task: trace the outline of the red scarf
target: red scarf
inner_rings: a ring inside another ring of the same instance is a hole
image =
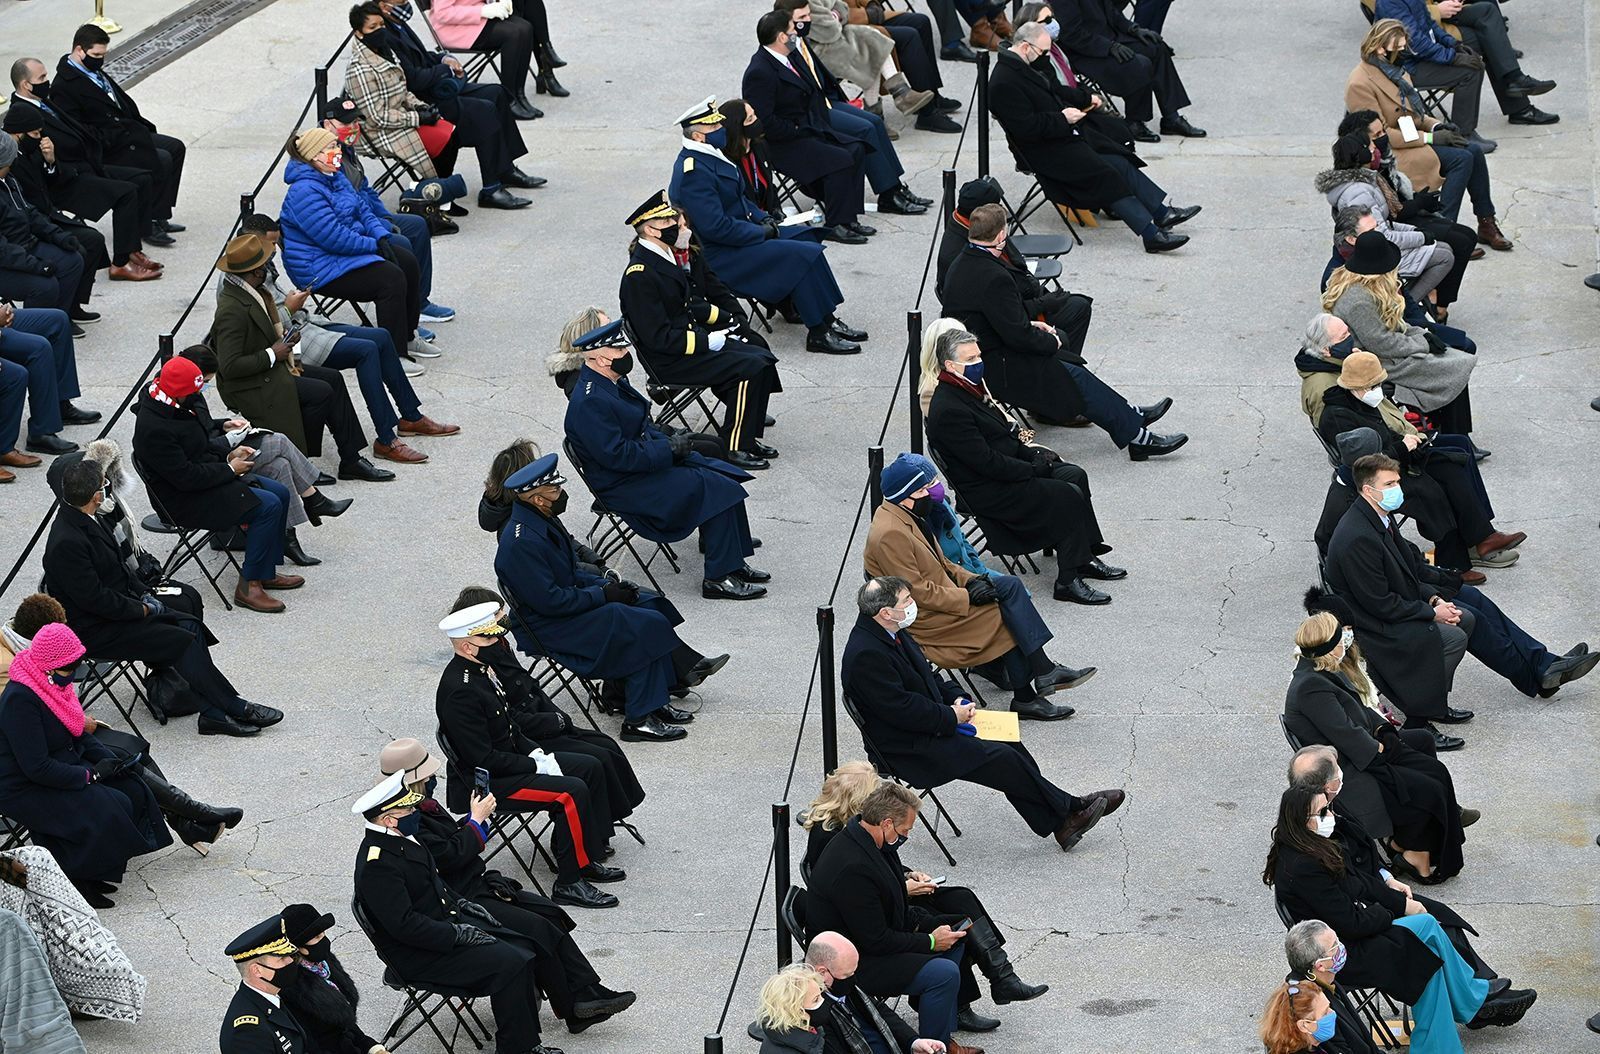
[[[936,378],[939,384],[947,384],[964,391],[985,402],[989,401],[990,397],[985,387],[981,383],[973,384],[964,377],[952,373],[948,370],[942,368]]]

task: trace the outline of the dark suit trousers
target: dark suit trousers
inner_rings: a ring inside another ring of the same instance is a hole
[[[863,166],[867,179],[875,193],[882,194],[900,183],[904,171],[888,135],[884,120],[877,115],[848,105],[835,104],[828,112],[831,127],[838,133],[866,137],[870,150],[864,155]]]
[[[1125,448],[1136,439],[1143,426],[1141,417],[1131,406],[1125,398],[1086,368],[1072,363],[1062,362],[1080,393],[1084,407],[1083,414],[1105,431],[1119,449]]]
[[[553,848],[558,867],[557,882],[563,884],[578,881],[580,869],[599,859],[602,848],[611,833],[609,796],[601,763],[587,755],[560,753],[555,756],[563,772],[561,776],[529,774],[497,776],[490,782],[495,795],[509,811],[549,813],[553,821]]]
[[[446,118],[456,123],[456,132],[451,141],[454,148],[467,144],[476,148],[483,185],[488,186],[500,183],[509,170],[513,160],[527,151],[509,109],[509,88],[491,84],[465,84],[457,98],[445,101],[440,107]]]
[[[941,48],[962,41],[965,34],[958,19],[954,0],[928,0],[927,5],[938,25]]]
[[[944,85],[937,66],[937,48],[934,42],[931,22],[928,16],[914,12],[902,12],[887,20],[883,26],[894,40],[896,58],[913,89],[920,91],[937,91]]]
[[[700,536],[704,544],[705,578],[720,579],[739,569],[754,552],[744,502],[716,514],[699,526]]]
[[[1484,71],[1429,61],[1418,61],[1410,71],[1414,85],[1417,89],[1432,88],[1447,88],[1451,90],[1451,121],[1457,125],[1463,135],[1469,135],[1477,129],[1480,117],[1480,101]]]
[[[387,330],[399,353],[405,353],[414,334],[420,309],[420,272],[416,272],[416,284],[412,285],[408,274],[399,263],[386,260],[358,268],[322,285],[317,292],[340,299],[373,304],[379,326]]]
[[[473,45],[473,51],[498,51],[502,85],[514,95],[524,94],[526,79],[532,60],[535,37],[532,26],[520,17],[514,15],[508,18],[491,20],[485,24]],[[485,171],[485,182],[490,181],[490,175]]]
[[[1080,466],[1064,461],[1053,465],[1049,478],[1069,485],[1075,493],[1072,500],[1076,514],[1060,524],[1063,534],[1055,544],[1058,567],[1057,581],[1064,581],[1077,576],[1077,568],[1088,563],[1098,552],[1104,541],[1093,506],[1088,475]]]
[[[1135,0],[1133,16],[1133,20],[1138,26],[1161,33],[1172,2],[1174,0]]]
[[[1124,98],[1126,118],[1131,121],[1148,122],[1154,117],[1154,105],[1158,105],[1164,116],[1173,117],[1190,102],[1172,58],[1160,44],[1153,45],[1134,39],[1118,40],[1136,53],[1128,62],[1122,63],[1109,56],[1095,57],[1073,53],[1070,57],[1073,68],[1091,77],[1106,91]]]
[[[828,227],[857,222],[864,209],[865,196],[863,184],[866,147],[861,143],[836,144],[819,140],[809,142],[809,152],[818,163],[830,166],[820,179],[807,188],[809,193],[820,199],[824,213],[824,222]]]
[[[1499,609],[1492,600],[1472,586],[1463,586],[1453,602],[1465,611],[1470,610],[1474,617],[1473,623],[1468,629],[1468,650],[1485,665],[1508,680],[1523,694],[1532,697],[1536,696],[1541,676],[1554,659],[1543,643],[1532,637]]]
[[[0,456],[13,451],[19,439],[28,382],[27,370],[0,358]]]
[[[1002,657],[1017,698],[1032,699],[1031,680],[1034,675],[1049,670],[1050,664],[1043,660],[1043,647],[1054,636],[1043,621],[1020,579],[1008,574],[989,574],[989,578],[996,590],[1002,621],[1016,642],[1016,647]]]
[[[581,950],[563,928],[532,909],[485,894],[474,901],[490,912],[501,924],[522,934],[535,955],[533,963],[535,979],[558,1017],[570,1020],[574,1002],[589,987],[599,982],[599,977]]]
[[[1034,833],[1042,837],[1051,837],[1071,813],[1081,806],[1080,801],[1048,781],[1031,755],[1019,744],[981,742],[988,760],[960,778],[965,781],[975,783],[1001,792]]]
[[[112,215],[112,238],[111,261],[118,266],[125,266],[131,253],[142,250],[141,234],[149,217],[142,211],[138,185],[131,182],[90,175],[78,175],[66,188],[54,191],[52,196],[58,206],[89,221],[97,221],[109,211]]]
[[[0,269],[0,295],[21,303],[28,308],[54,308],[69,312],[78,302],[77,298],[85,267],[82,256],[47,243],[40,242],[30,250],[32,255],[53,267],[55,274],[48,276],[13,270]]]
[[[341,372],[324,366],[302,365],[303,375],[295,378],[307,448],[304,452],[308,456],[319,456],[322,451],[322,432],[324,427],[333,435],[341,464],[354,461],[367,443]]]
[[[1480,0],[1465,5],[1450,23],[1462,32],[1463,41],[1484,57],[1488,78],[1502,112],[1508,115],[1532,108],[1532,101],[1526,97],[1510,96],[1505,88],[1521,71],[1498,4]]]
[[[212,661],[205,643],[205,631],[199,616],[200,602],[186,594],[159,598],[171,613],[172,618],[154,621],[142,620],[138,625],[147,633],[152,625],[161,627],[159,632],[173,636],[181,650],[176,661],[169,666],[151,664],[148,650],[130,645],[114,623],[84,633],[84,643],[89,655],[97,659],[117,661],[138,661],[155,669],[170,668],[183,677],[200,708],[200,715],[215,719],[224,715],[238,717],[244,713],[244,702],[235,688]]]

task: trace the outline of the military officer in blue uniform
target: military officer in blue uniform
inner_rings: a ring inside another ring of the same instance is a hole
[[[281,914],[275,914],[239,936],[224,951],[234,962],[241,976],[241,982],[228,1007],[219,1036],[220,1054],[301,1054],[306,1048],[306,1033],[290,1012],[281,1006],[280,995],[290,985],[303,982],[304,971],[294,964],[295,947],[288,938]]]
[[[719,432],[729,452],[725,459],[745,470],[763,470],[779,452],[762,441],[770,394],[781,389],[776,358],[759,335],[747,324],[737,300],[705,263],[702,252],[691,246],[691,229],[662,189],[634,211],[625,222],[637,232],[619,291],[622,313],[638,352],[652,378],[668,384],[710,388],[726,410]]]
[[[565,433],[589,487],[640,536],[663,544],[679,541],[698,529],[706,558],[701,595],[708,599],[748,600],[764,596],[770,576],[745,562],[754,551],[744,504],[746,493],[741,483],[753,477],[741,469],[693,451],[688,433],[666,434],[651,421],[648,400],[625,380],[634,362],[618,319],[574,341],[585,356],[565,414]]]
[[[579,568],[574,541],[558,518],[568,504],[556,454],[547,454],[507,477],[504,486],[517,497],[510,520],[500,536],[494,567],[511,603],[510,626],[523,652],[548,655],[576,673],[624,683],[625,699],[622,739],[632,741],[667,741],[684,738],[693,715],[670,704],[669,690],[674,684],[697,685],[728,662],[727,654],[707,659],[682,642],[673,629],[683,618],[665,598],[618,578],[613,571],[602,577]]]
[[[734,293],[774,305],[789,299],[808,331],[806,350],[832,354],[855,354],[868,333],[846,325],[833,313],[844,300],[813,227],[801,225],[781,226],[776,218],[758,208],[745,193],[744,178],[738,167],[721,152],[727,135],[713,97],[680,117],[684,140],[669,182],[669,199],[688,215],[710,268]]]

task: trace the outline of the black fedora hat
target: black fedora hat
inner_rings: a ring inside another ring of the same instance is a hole
[[[1345,268],[1352,273],[1363,275],[1383,275],[1397,270],[1401,259],[1401,251],[1380,232],[1373,230],[1361,234],[1356,238],[1354,251],[1344,264]]]

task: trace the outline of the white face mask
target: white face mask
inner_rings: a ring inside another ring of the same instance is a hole
[[[1317,819],[1316,833],[1320,836],[1326,838],[1331,837],[1334,832],[1336,823],[1336,816],[1330,812],[1324,815],[1320,815]]]
[[[674,243],[677,250],[682,251],[687,251],[690,246],[690,232],[687,227],[679,225],[678,232]]]
[[[1373,388],[1359,396],[1360,401],[1371,407],[1377,408],[1383,400],[1384,396],[1381,388]]]
[[[904,617],[896,623],[899,629],[904,629],[910,626],[916,621],[918,610],[915,600],[909,602],[904,610]]]

